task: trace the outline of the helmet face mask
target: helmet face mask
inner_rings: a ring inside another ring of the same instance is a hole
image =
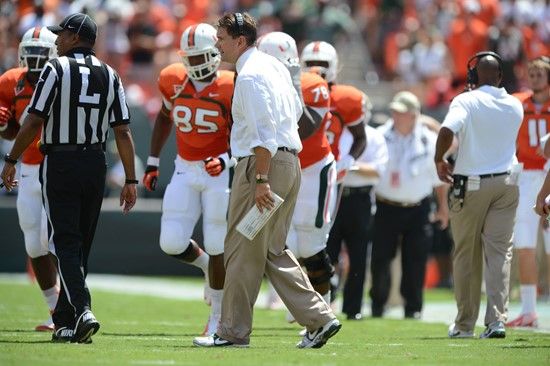
[[[57,55],[55,43],[56,35],[45,28],[35,27],[28,30],[23,36],[19,46],[19,63],[21,67],[26,67],[30,73],[40,73],[45,64],[49,59],[57,57]]]
[[[333,46],[326,42],[315,41],[310,43],[305,46],[300,57],[304,70],[317,73],[323,76],[327,82],[334,82],[336,78],[338,67],[338,56]]]
[[[218,69],[221,62],[221,57],[219,52],[215,45],[217,40],[215,28],[205,23],[201,23],[187,28],[182,35],[180,43],[180,54],[183,63],[186,68],[189,77],[193,80],[200,81],[205,79],[214,74]]]
[[[258,43],[258,49],[263,52],[268,54],[276,58],[284,64],[287,68],[294,66],[299,65],[299,58],[295,40],[289,35],[282,32],[271,32],[259,38]]]

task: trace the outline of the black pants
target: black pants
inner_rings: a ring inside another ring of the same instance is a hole
[[[422,310],[423,302],[423,290],[426,262],[433,240],[433,228],[429,221],[430,204],[431,198],[425,198],[419,206],[403,208],[377,201],[377,210],[374,220],[374,233],[371,264],[372,272],[372,287],[370,291],[370,295],[372,302],[372,311],[374,316],[381,316],[389,295],[391,284],[391,275],[390,268],[391,262],[395,256],[398,244],[401,243],[402,273],[400,291],[405,301],[405,315],[411,315]]]
[[[56,257],[61,284],[59,299],[53,315],[53,321],[58,328],[64,326],[74,327],[75,317],[91,307],[91,299],[85,280],[88,271],[87,262],[98,219],[103,198],[105,184],[106,168],[105,156],[103,151],[82,151],[80,152],[55,152],[47,154],[41,166],[40,180],[42,187],[42,196],[48,219],[48,235],[50,246],[50,250]]]
[[[356,188],[343,188],[341,200],[335,221],[331,229],[327,245],[327,251],[333,264],[337,263],[342,243],[344,241],[349,255],[349,271],[347,279],[344,286],[343,295],[343,305],[342,312],[352,317],[361,313],[367,262],[367,252],[369,240],[369,224],[371,216],[371,198],[370,194],[371,186]]]

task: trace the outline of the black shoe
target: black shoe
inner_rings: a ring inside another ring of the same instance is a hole
[[[75,328],[73,336],[71,340],[72,343],[90,343],[91,337],[100,329],[100,325],[93,314],[90,310],[86,310],[78,317]]]
[[[73,329],[72,329],[68,327],[60,327],[53,332],[52,337],[52,342],[55,343],[70,343],[73,337]]]

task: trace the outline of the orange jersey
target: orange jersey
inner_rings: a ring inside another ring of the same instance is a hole
[[[543,105],[536,106],[532,98],[532,94],[519,93],[513,95],[522,101],[524,112],[524,118],[518,133],[517,144],[517,157],[519,161],[524,164],[524,170],[542,170],[546,163],[546,159],[537,153],[540,145],[540,139],[550,132],[550,100]]]
[[[163,97],[165,105],[170,111],[170,117],[175,125],[178,154],[183,159],[192,161],[203,160],[211,156],[216,156],[229,151],[229,135],[231,116],[231,100],[234,86],[233,79],[234,73],[229,71],[219,71],[216,79],[199,93],[187,75],[184,65],[180,63],[175,63],[163,69],[159,75],[158,85]]]
[[[9,109],[14,116],[16,121],[21,124],[27,113],[27,109],[34,91],[34,86],[29,83],[26,77],[27,68],[12,68],[0,76],[0,105]],[[41,131],[35,138],[35,139],[23,153],[22,158],[22,162],[26,164],[40,164],[43,159],[42,153],[38,150],[38,146],[41,135]]]
[[[302,93],[305,105],[312,108],[323,117],[320,127],[309,137],[302,141],[303,148],[299,154],[299,157],[302,169],[307,167],[319,161],[328,155],[332,151],[326,135],[326,128],[330,114],[330,100],[328,84],[321,76],[310,72],[305,72],[301,74]]]
[[[331,145],[332,152],[337,160],[339,159],[339,141],[345,126],[353,126],[363,122],[366,115],[366,98],[363,92],[352,86],[334,84],[330,89],[330,103],[331,117],[326,134]]]

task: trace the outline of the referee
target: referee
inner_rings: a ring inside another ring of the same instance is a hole
[[[134,148],[129,126],[129,114],[121,81],[117,73],[109,66],[97,59],[92,49],[97,35],[97,24],[87,15],[79,13],[68,16],[59,26],[48,27],[51,31],[59,35],[56,41],[59,58],[49,60],[44,67],[30,103],[29,109],[10,154],[4,155],[5,164],[1,177],[6,188],[10,190],[18,184],[14,179],[17,160],[42,126],[41,150],[45,155],[40,172],[43,202],[48,219],[49,249],[58,259],[58,270],[62,285],[57,305],[52,316],[55,325],[54,342],[67,342],[90,343],[91,337],[99,328],[99,324],[91,311],[91,297],[85,282],[87,271],[87,262],[102,202],[105,182],[106,166],[104,151],[109,125],[113,128],[117,145],[127,178],[120,196],[120,203],[125,214],[133,207],[136,201],[136,184],[134,168]]]

